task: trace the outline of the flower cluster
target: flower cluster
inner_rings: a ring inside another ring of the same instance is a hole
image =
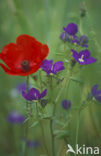
[[[78,32],[78,28],[77,24],[73,23],[70,23],[66,26],[68,27],[63,27],[64,32],[61,33],[60,38],[60,39],[64,41],[64,42],[69,41],[69,42],[72,41],[73,37],[74,39],[77,32]]]
[[[82,47],[84,47],[88,48],[88,37],[84,35],[83,34],[80,38],[76,36],[73,38],[72,43],[76,43],[78,45]]]
[[[67,25],[68,26],[63,28],[64,30],[60,36],[61,40],[65,41],[64,42],[68,41],[73,43],[72,44],[76,43],[78,45],[82,47],[88,48],[88,37],[84,35],[83,35],[79,37],[76,35],[78,31],[78,27],[77,24],[73,23],[71,23]],[[79,53],[73,49],[71,49],[72,55],[72,56],[75,60],[77,62],[82,65],[90,64],[96,62],[96,59],[90,56],[90,51],[87,49],[80,51]]]
[[[71,42],[75,44],[75,43],[80,46],[82,47],[86,47],[87,49],[88,45],[87,46],[88,42],[88,37],[85,35],[83,35],[79,37],[76,35],[78,31],[78,27],[77,24],[74,23],[70,23],[67,25],[68,26],[63,28],[64,32],[61,33],[60,37],[61,41],[62,39],[65,43],[66,41]]]

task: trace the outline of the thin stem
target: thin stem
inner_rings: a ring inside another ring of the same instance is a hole
[[[52,156],[55,156],[55,140],[53,132],[53,123],[54,125],[53,120],[50,120],[50,128],[52,139]]]
[[[44,146],[48,156],[50,156],[49,152],[48,151],[48,150],[45,139],[44,130],[43,126],[41,122],[42,121],[39,121],[40,125],[43,138],[44,142]]]
[[[78,143],[79,130],[80,118],[80,109],[79,111],[78,118],[76,131],[76,137],[75,148]],[[76,154],[74,155],[76,156]]]
[[[89,108],[90,115],[92,123],[93,126],[97,137],[100,138],[101,138],[98,128],[96,124],[95,120],[92,109],[92,105],[90,105]]]
[[[36,101],[36,108],[37,116],[40,126],[42,134],[44,144],[45,150],[48,156],[50,156],[50,154],[49,154],[46,142],[44,133],[44,129],[40,119],[39,116],[37,103]]]
[[[69,61],[68,66],[68,71],[64,80],[61,86],[61,88],[58,94],[57,95],[55,102],[56,103],[57,103],[66,85],[67,83],[67,86],[70,80],[71,75],[70,71],[71,73],[71,52],[69,54],[69,59],[68,57]],[[70,46],[70,52],[72,47],[72,43]],[[65,47],[64,46],[64,51],[66,51]]]
[[[27,142],[28,138],[28,137],[29,123],[29,119],[28,119],[28,121],[26,122],[25,129],[25,136],[26,142],[25,147],[24,156],[28,156]],[[29,115],[30,117],[30,113],[29,110],[30,112],[29,106],[30,106],[27,100],[26,103],[26,118],[28,118],[29,118]],[[26,87],[26,91],[28,94],[29,81],[29,76],[27,76]]]
[[[68,78],[69,79],[68,73],[64,81],[58,94],[56,98],[55,103],[57,103],[61,95],[63,90],[64,90],[65,85],[66,87],[67,81],[69,84],[69,82]]]
[[[55,125],[54,120],[50,120],[50,129],[52,141],[52,156],[55,156],[55,140],[53,132],[54,130]],[[50,87],[51,93],[51,97],[53,97],[53,80],[51,75],[50,80]],[[53,118],[55,116],[56,108],[56,104],[57,103],[53,102],[52,98],[51,100],[53,103]]]

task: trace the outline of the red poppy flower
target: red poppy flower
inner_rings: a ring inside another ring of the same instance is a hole
[[[40,67],[40,65],[44,59],[45,59],[49,52],[49,49],[47,45],[45,43],[44,45],[35,39],[35,38],[28,35],[21,35],[17,38],[16,43],[11,43],[9,44],[4,46],[1,53],[0,54],[0,59],[4,61],[5,65],[1,63],[0,64],[0,65],[7,74],[12,75],[17,75],[24,76],[29,75],[36,72]]]

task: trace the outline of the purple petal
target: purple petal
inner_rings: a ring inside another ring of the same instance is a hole
[[[95,96],[95,98],[100,104],[101,102],[101,95],[99,96]]]
[[[24,91],[23,89],[22,94],[22,95],[26,100],[31,101],[33,100],[32,88],[27,94],[25,89]]]
[[[40,93],[38,89],[34,88],[32,88],[33,90],[33,100],[39,100],[40,96]]]
[[[95,84],[91,90],[91,92],[94,97],[97,101],[101,103],[101,90],[98,90],[98,85],[96,83],[96,86]]]
[[[70,23],[67,25],[68,26],[63,28],[65,32],[66,31],[69,35],[74,35],[78,32],[78,28],[77,24],[74,23]]]
[[[40,146],[40,142],[36,140],[32,142],[32,144],[34,148],[38,148]]]
[[[101,96],[101,90],[97,90],[96,94],[99,96]]]
[[[41,65],[40,67],[47,73],[48,76],[51,72],[52,64],[53,64],[53,60],[44,60]]]
[[[92,95],[95,96],[97,92],[98,86],[97,84],[93,86],[91,90]]]
[[[30,148],[32,147],[37,148],[40,146],[40,142],[36,140],[34,141],[28,140],[27,143],[27,147]]]
[[[16,111],[13,111],[9,113],[7,118],[8,122],[12,123],[13,124],[19,124],[24,122],[25,118],[25,116],[20,114]]]
[[[81,44],[82,47],[88,48],[88,45],[86,44]]]
[[[83,50],[79,52],[79,57],[82,57],[80,56],[84,55],[83,59],[86,59],[90,57],[90,51],[86,49],[87,50]]]
[[[83,44],[87,44],[88,42],[88,37],[84,35],[83,34],[80,38],[80,43]]]
[[[31,88],[27,94],[26,91],[22,91],[22,95],[25,99],[29,101],[36,100],[39,98],[40,94],[40,93],[37,89],[33,88],[32,89]]]
[[[77,39],[73,39],[72,42],[72,43],[76,43],[76,44],[80,45],[79,41]]]
[[[26,90],[26,83],[21,83],[17,85],[16,84],[16,88],[19,92],[23,92],[21,91]],[[30,85],[29,84],[28,89],[30,89]]]
[[[47,89],[45,89],[40,95],[40,99],[46,96],[47,92]]]
[[[59,62],[55,62],[53,66],[52,73],[55,74],[60,71],[64,70],[65,68],[64,67],[64,63],[61,61],[57,61]]]
[[[27,142],[27,146],[28,148],[32,147],[32,141],[28,140]]]
[[[97,60],[95,58],[92,57],[88,58],[86,61],[85,59],[85,64],[91,64],[96,62]]]
[[[65,100],[67,99],[63,100],[61,104],[62,104],[62,106],[65,110],[70,109],[71,105],[71,101],[69,100]]]
[[[71,49],[72,53],[73,53],[72,57],[77,61],[78,61],[79,55],[74,49]]]
[[[69,34],[66,32],[62,32],[60,36],[60,39],[64,41],[64,42],[68,41],[69,43],[71,40]]]

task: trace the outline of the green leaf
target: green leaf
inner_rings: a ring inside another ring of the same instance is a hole
[[[69,135],[68,131],[66,130],[55,130],[54,133],[55,136],[56,134],[56,138],[60,139],[63,138],[70,136]]]
[[[30,128],[34,127],[38,125],[39,121],[35,121],[29,128]]]
[[[62,55],[63,57],[63,54],[61,53],[54,53],[57,55]]]
[[[55,120],[56,123],[62,126],[64,126],[64,123],[58,120]]]
[[[69,61],[70,60],[64,59],[64,60],[67,64]]]
[[[25,119],[23,123],[24,125],[29,119],[29,117]]]
[[[83,81],[77,78],[73,77],[70,78],[70,79],[78,83],[83,83]]]

